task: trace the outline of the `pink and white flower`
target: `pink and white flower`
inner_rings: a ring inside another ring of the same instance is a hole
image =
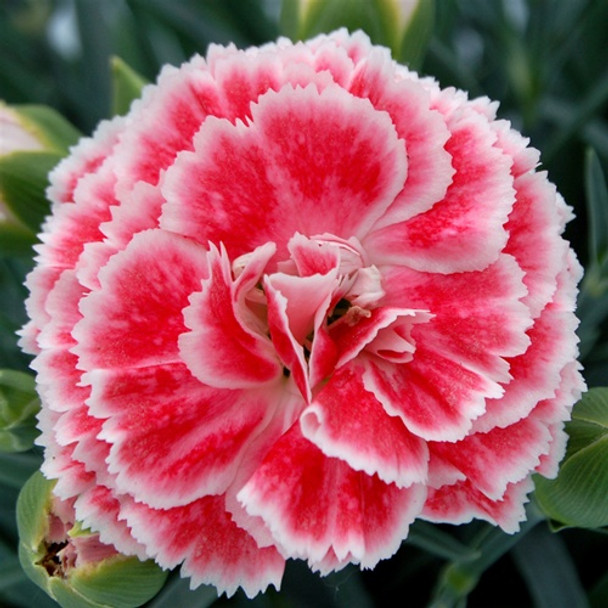
[[[514,533],[522,519],[533,472],[554,476],[566,442],[563,423],[584,386],[577,361],[575,300],[581,269],[562,233],[572,213],[538,167],[539,155],[508,123],[495,117],[497,105],[436,84],[394,63],[386,49],[373,46],[363,34],[340,31],[297,45],[285,40],[244,51],[216,46],[178,69],[167,66],[126,116],[101,124],[92,138],[81,141],[51,175],[52,213],[43,228],[36,267],[28,278],[30,323],[22,330],[22,344],[32,354],[43,405],[40,420],[45,475],[57,480],[55,494],[73,500],[78,519],[123,553],[154,558],[163,568],[181,567],[194,586],[208,582],[230,595],[241,586],[249,596],[280,582],[286,558],[301,558],[323,574],[353,562],[367,569],[395,553],[415,518],[460,524],[479,517]]]

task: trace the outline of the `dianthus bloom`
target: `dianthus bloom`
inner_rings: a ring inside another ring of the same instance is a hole
[[[495,120],[496,104],[439,86],[393,62],[386,49],[373,46],[363,34],[340,31],[295,45],[286,40],[244,51],[216,46],[178,69],[167,67],[126,116],[104,123],[52,172],[49,194],[54,206],[41,235],[37,265],[28,278],[30,319],[21,341],[32,354],[43,405],[40,417],[46,476],[57,480],[55,495],[73,501],[76,517],[123,553],[153,558],[166,569],[182,564],[182,574],[231,594],[240,586],[250,596],[281,580],[285,558],[301,558],[323,574],[353,562],[367,569],[396,552],[414,519],[458,523],[480,517],[514,533],[522,519],[533,472],[554,476],[566,442],[563,423],[584,386],[578,369],[574,306],[581,269],[562,233],[572,214],[538,166],[538,153],[504,120]]]

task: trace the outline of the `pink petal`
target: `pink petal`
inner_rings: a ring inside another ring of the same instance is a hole
[[[237,496],[249,513],[263,518],[286,555],[302,557],[316,564],[324,559],[331,548],[340,561],[350,554],[362,567],[371,568],[381,559],[387,558],[397,550],[424,501],[425,491],[423,485],[415,484],[403,490],[393,484],[386,484],[377,477],[353,470],[343,461],[325,456],[318,448],[301,436],[298,427],[294,427],[275,444],[253,476]]]
[[[496,426],[505,427],[528,415],[541,400],[552,397],[560,381],[560,372],[566,364],[576,358],[578,352],[575,331],[578,321],[572,313],[546,308],[536,320],[533,327],[527,332],[531,340],[531,345],[525,353],[517,357],[509,359],[510,371],[513,378],[505,387],[505,394],[497,399],[488,399],[486,412],[474,422],[474,430],[482,432],[487,431]]]
[[[48,294],[45,304],[45,309],[49,317],[49,321],[45,325],[38,336],[38,343],[42,349],[62,348],[66,350],[75,344],[71,332],[74,326],[82,317],[78,310],[78,304],[80,300],[88,291],[78,281],[74,271],[66,270],[60,276]]]
[[[192,138],[207,117],[223,115],[223,109],[216,83],[208,72],[205,61],[196,55],[192,60],[179,69],[167,66],[163,69],[155,85],[147,86],[140,100],[134,103],[129,114],[130,124],[115,151],[120,192],[129,191],[140,180],[153,185],[157,184],[162,171],[172,164],[179,151],[192,149]]]
[[[300,424],[303,436],[316,445],[325,455],[342,459],[355,470],[378,476],[382,481],[402,487],[426,481],[428,451],[425,442],[408,431],[400,418],[388,416],[382,406],[371,393],[365,390],[361,378],[361,370],[351,365],[335,373],[301,415]]]
[[[74,327],[73,334],[78,344],[73,350],[79,357],[79,367],[86,369],[152,365],[179,360],[177,337],[186,331],[181,312],[188,304],[188,298],[191,293],[200,289],[200,281],[207,276],[206,251],[194,243],[176,235],[158,230],[152,230],[138,233],[126,248],[112,258],[100,273],[99,277],[102,288],[83,299],[79,306],[84,318]]]
[[[541,455],[540,462],[535,471],[548,478],[553,478],[557,475],[560,463],[565,454],[568,436],[564,431],[564,422],[569,420],[572,407],[580,398],[583,392],[587,389],[586,384],[581,374],[581,365],[575,361],[571,361],[562,369],[560,385],[554,398],[545,400],[539,403],[530,416],[547,424],[551,437],[550,448]]]
[[[125,119],[121,117],[116,117],[110,121],[102,121],[91,138],[82,138],[75,147],[71,148],[71,154],[59,163],[49,175],[50,186],[47,191],[48,198],[55,204],[74,202],[74,191],[83,177],[96,172],[107,157],[111,154],[119,136],[126,126]]]
[[[297,343],[304,344],[315,327],[315,318],[319,315],[324,317],[329,307],[334,292],[337,288],[339,283],[336,268],[325,275],[317,274],[302,277],[279,273],[275,273],[265,278],[265,284],[271,286],[274,293],[280,293],[286,300],[286,313],[289,323],[289,329]]]
[[[368,57],[360,62],[348,85],[348,90],[354,95],[370,100],[376,110],[385,111],[390,115],[398,135],[405,143],[407,152],[408,174],[404,187],[385,214],[375,225],[377,229],[409,219],[420,213],[426,212],[438,201],[442,200],[452,180],[453,172],[450,155],[444,148],[450,135],[443,116],[437,111],[430,109],[430,96],[420,83],[413,79],[403,80],[394,77],[394,63],[380,49],[373,49]]]
[[[85,527],[97,532],[102,542],[113,546],[121,553],[127,555],[136,555],[139,559],[144,560],[148,558],[145,547],[134,539],[130,529],[125,521],[120,518],[121,503],[111,490],[102,485],[97,484],[79,495],[75,502],[74,507],[78,521]]]
[[[220,253],[213,247],[207,256],[210,276],[202,282],[202,291],[193,294],[189,299],[190,304],[183,312],[185,325],[192,330],[179,336],[179,353],[192,373],[203,383],[218,388],[242,388],[254,386],[277,379],[282,374],[282,367],[267,336],[247,325],[247,311],[246,302],[237,300],[237,288],[231,276],[230,264],[224,252]],[[256,266],[253,276],[246,278],[249,273],[246,267],[240,277],[242,282],[257,283],[267,260],[275,250],[271,248],[260,248],[249,260],[249,266]],[[246,296],[244,291],[241,300]]]
[[[533,317],[537,317],[556,291],[556,276],[564,265],[564,258],[568,250],[568,243],[559,237],[562,227],[555,201],[556,195],[555,187],[547,181],[546,172],[526,174],[516,179],[515,186],[517,194],[516,202],[506,227],[510,234],[505,252],[513,255],[525,273],[524,282],[530,293],[523,300],[530,308]]]
[[[306,402],[310,402],[311,396],[311,388],[309,380],[307,363],[302,345],[298,343],[290,329],[290,323],[287,311],[288,301],[282,294],[272,286],[266,276],[264,280],[264,288],[268,303],[268,327],[273,345],[283,365],[290,373],[298,389]]]
[[[500,386],[448,356],[426,348],[418,342],[414,359],[405,365],[384,364],[380,362],[370,361],[363,377],[365,389],[373,393],[390,415],[399,416],[411,432],[427,440],[446,441],[456,441],[463,438],[471,428],[473,420],[485,411],[485,399],[503,394]]]
[[[508,234],[503,227],[513,206],[515,194],[510,173],[511,159],[494,147],[496,137],[485,119],[475,112],[468,112],[448,121],[451,135],[445,147],[451,155],[455,174],[444,198],[429,210],[409,220],[391,225],[376,231],[365,239],[365,245],[376,263],[395,263],[428,272],[447,273],[482,270],[495,261],[507,242]]]
[[[46,220],[40,237],[42,244],[37,249],[40,253],[39,261],[46,265],[64,268],[74,268],[86,243],[103,240],[103,235],[99,228],[100,223],[110,220],[110,207],[117,202],[114,193],[115,178],[112,163],[108,160],[94,172],[81,177],[73,193],[74,202],[68,202],[55,207],[51,216]]]
[[[338,268],[340,264],[340,250],[329,242],[325,242],[320,239],[310,239],[297,232],[290,240],[288,244],[288,248],[291,258],[295,264],[298,276],[307,277],[316,274],[326,275],[334,269]]]
[[[578,338],[575,331],[579,322],[573,312],[576,306],[577,290],[576,286],[582,274],[582,269],[570,251],[563,268],[556,278],[557,286],[552,302],[547,305],[528,332],[532,344],[522,355],[508,359],[513,379],[505,386],[505,393],[501,398],[488,400],[486,413],[475,421],[474,428],[478,431],[486,431],[495,426],[507,426],[528,415],[539,401],[553,397],[561,382],[560,375],[564,367],[570,362],[576,360],[578,353]]]
[[[346,238],[363,235],[388,206],[402,187],[407,163],[403,143],[398,140],[388,114],[374,110],[368,101],[353,97],[335,85],[318,92],[313,85],[303,89],[286,86],[278,92],[268,91],[252,108],[252,121],[248,126],[238,123],[234,126],[226,121],[206,120],[195,140],[195,153],[183,152],[167,173],[162,192],[169,202],[164,207],[160,226],[201,241],[223,242],[232,259],[267,241],[277,241],[279,259],[287,257],[285,246],[295,232],[310,235],[327,232]]]
[[[231,596],[240,586],[250,598],[271,585],[279,589],[284,567],[284,561],[274,547],[260,548],[246,532],[236,526],[225,509],[223,496],[213,496],[200,499],[187,505],[166,510],[155,510],[134,501],[123,500],[121,515],[125,516],[136,538],[146,546],[148,554],[154,557],[161,567],[172,568],[183,561],[182,575],[191,577],[191,589],[203,584],[212,584],[222,593]]]
[[[533,417],[528,417],[506,428],[495,428],[485,433],[474,433],[455,443],[430,443],[431,460],[436,453],[462,471],[470,484],[492,500],[501,500],[509,484],[521,481],[539,464],[541,454],[547,451],[551,439],[551,435],[545,425],[538,421]]]
[[[80,385],[82,372],[77,368],[78,358],[68,350],[63,348],[43,350],[30,365],[37,373],[36,379],[38,392],[44,399],[48,407],[56,411],[67,411],[74,407],[80,407],[89,396],[89,388]]]
[[[430,316],[423,311],[386,307],[382,307],[369,310],[362,310],[359,314],[349,315],[349,311],[355,312],[356,307],[352,307],[346,314],[327,327],[327,333],[329,337],[336,344],[337,358],[336,367],[341,367],[359,355],[363,349],[367,348],[371,352],[380,356],[385,355],[391,359],[395,358],[401,361],[410,361],[415,348],[411,335],[411,329],[415,324],[427,322]]]
[[[526,293],[521,269],[510,256],[501,255],[498,260],[484,271],[448,275],[416,272],[404,267],[387,270],[385,280],[387,292],[386,303],[427,310],[434,316],[429,323],[417,325],[412,332],[417,345],[423,345],[494,382],[508,382],[511,378],[506,358],[519,355],[529,347],[530,339],[525,333],[532,323],[528,309],[520,300]]]
[[[92,415],[107,418],[98,437],[112,444],[107,461],[108,471],[115,475],[115,486],[119,492],[131,494],[135,499],[157,508],[167,508],[184,505],[205,495],[223,493],[232,482],[250,444],[273,417],[279,400],[266,390],[258,392],[218,390],[199,383],[182,364],[170,364],[165,366],[93,372],[86,375],[93,388],[89,404]]]
[[[506,532],[511,534],[517,532],[520,527],[520,523],[526,519],[526,515],[524,505],[527,501],[527,496],[533,489],[533,483],[529,477],[517,483],[509,485],[501,500],[495,501],[488,498],[467,481],[459,482],[453,485],[429,490],[422,517],[433,522],[458,524],[467,523],[474,518],[481,519],[499,526]]]

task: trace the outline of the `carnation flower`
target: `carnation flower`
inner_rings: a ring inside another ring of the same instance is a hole
[[[32,353],[43,406],[39,423],[45,454],[44,475],[57,481],[54,494],[73,503],[77,519],[122,553],[154,558],[164,568],[180,567],[193,586],[208,582],[230,595],[240,586],[251,597],[271,584],[279,586],[286,558],[300,558],[323,575],[353,562],[367,569],[396,552],[415,518],[458,524],[479,517],[514,533],[522,520],[533,473],[554,476],[567,439],[562,426],[584,386],[577,361],[575,298],[581,269],[562,232],[572,213],[538,166],[539,154],[505,121],[496,119],[497,104],[437,84],[393,62],[387,49],[373,46],[364,34],[340,31],[295,45],[287,40],[244,51],[215,45],[179,68],[167,67],[125,116],[101,124],[91,139],[83,139],[51,174],[52,213],[43,227],[36,266],[28,278],[30,323],[22,330],[22,344]]]

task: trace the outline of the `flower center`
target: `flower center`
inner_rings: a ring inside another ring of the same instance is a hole
[[[337,367],[344,365],[365,351],[366,355],[402,362],[410,359],[415,347],[410,335],[411,324],[428,320],[429,316],[424,312],[381,307],[384,293],[380,271],[370,262],[357,238],[344,239],[328,234],[310,237],[296,233],[288,243],[290,258],[277,263],[275,272],[263,273],[255,287],[244,297],[249,310],[256,312],[259,327],[263,324],[283,367],[283,375],[296,385],[304,398],[309,402],[316,388],[325,382]],[[232,266],[233,274],[237,279],[247,271],[255,252],[235,260]]]

